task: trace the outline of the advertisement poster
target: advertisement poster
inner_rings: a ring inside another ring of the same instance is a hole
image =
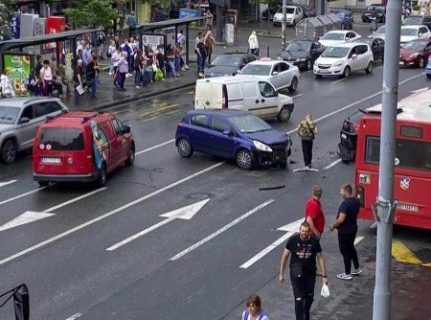
[[[145,35],[145,33],[142,37],[142,42],[143,46],[145,46],[149,47],[154,51],[156,50],[158,46],[164,46],[164,36],[162,35],[155,35],[153,34],[149,35]]]
[[[28,91],[25,87],[25,81],[29,78],[31,70],[30,59],[30,55],[20,55],[4,54],[4,67],[6,72],[13,87],[16,96],[24,96],[28,95]]]
[[[56,16],[51,16],[46,18],[46,34],[51,34],[63,32],[65,31],[65,19],[64,17]],[[55,42],[46,44],[46,49],[51,48],[56,48],[56,43]],[[62,51],[62,47],[61,46],[60,51],[61,52]]]

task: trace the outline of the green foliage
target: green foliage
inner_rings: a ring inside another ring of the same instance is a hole
[[[14,12],[17,2],[16,0],[1,0],[0,5],[0,40],[6,35],[10,36],[11,32],[10,28],[8,24],[10,22]]]
[[[92,28],[101,27],[111,27],[113,22],[117,15],[116,11],[112,7],[112,0],[79,0],[81,1],[76,1],[73,7],[65,9],[64,12],[65,15],[73,26],[75,28],[83,26],[87,26]]]

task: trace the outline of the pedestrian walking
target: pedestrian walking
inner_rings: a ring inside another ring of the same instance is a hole
[[[295,310],[296,320],[310,320],[310,311],[314,298],[314,291],[316,279],[316,260],[318,261],[321,272],[322,282],[327,285],[328,281],[326,274],[325,262],[319,240],[310,235],[310,226],[307,222],[303,222],[300,227],[300,232],[295,234],[289,238],[281,258],[279,276],[279,280],[282,284],[285,280],[285,268],[290,255],[290,261],[289,265],[291,282],[295,301]]]
[[[212,56],[213,49],[215,41],[211,31],[207,31],[207,32],[204,38],[204,43],[207,53],[207,59],[208,65],[210,65]]]
[[[252,295],[247,299],[246,304],[246,310],[243,311],[241,319],[244,320],[269,320],[269,318],[267,314],[262,308],[261,298],[257,295]]]
[[[340,187],[340,194],[343,200],[339,208],[336,220],[330,228],[331,231],[338,229],[338,239],[340,252],[343,257],[345,272],[337,275],[337,278],[343,280],[351,280],[353,275],[359,275],[363,272],[360,267],[358,258],[354,243],[358,229],[357,222],[357,218],[360,208],[360,202],[353,194],[352,185],[346,184]],[[355,270],[351,270],[351,263],[353,260]]]
[[[124,87],[125,83],[126,75],[127,74],[129,69],[127,57],[128,57],[128,53],[123,51],[120,59],[118,63],[118,69],[117,73],[118,79],[116,82],[118,84],[119,88],[121,91],[125,91],[126,90]]]
[[[249,48],[249,52],[254,55],[258,56],[259,54],[259,44],[258,39],[256,33],[257,32],[253,30],[248,40]]]
[[[307,201],[305,207],[305,221],[310,225],[310,229],[313,235],[318,239],[320,239],[323,232],[324,232],[325,218],[323,209],[320,200],[322,196],[323,192],[322,188],[319,186],[314,186],[312,190],[312,195]]]
[[[317,133],[317,127],[310,114],[307,114],[304,120],[300,121],[298,128],[298,133],[301,139],[303,155],[306,170],[312,168],[312,154],[313,142]]]
[[[85,68],[86,79],[86,83],[87,87],[89,87],[91,91],[91,97],[92,99],[96,99],[97,80],[99,72],[99,67],[96,54],[93,54],[90,58],[89,62],[88,63]]]
[[[83,80],[84,74],[84,70],[83,63],[81,59],[78,59],[77,62],[76,66],[74,68],[74,74],[73,76],[74,86],[75,104],[79,106],[80,96],[82,94]]]
[[[136,17],[133,10],[127,18],[127,23],[129,30],[129,38],[133,35],[134,35],[136,31],[137,23]]]

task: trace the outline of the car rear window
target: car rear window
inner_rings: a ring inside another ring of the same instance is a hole
[[[43,128],[40,139],[40,144],[44,144],[46,149],[55,150],[80,150],[84,149],[84,144],[83,131],[78,128]]]

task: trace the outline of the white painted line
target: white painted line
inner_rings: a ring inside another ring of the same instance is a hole
[[[0,188],[13,183],[17,181],[18,180],[9,180],[11,181],[1,182],[0,183]]]
[[[80,313],[77,313],[65,319],[66,320],[74,320],[82,316],[84,314]]]
[[[224,164],[224,162],[220,162],[216,164],[206,168],[171,184],[155,191],[149,194],[111,211],[103,215],[86,222],[62,233],[55,236],[37,244],[19,252],[1,260],[0,261],[0,266],[5,264],[22,256],[32,252],[41,248],[47,245],[63,238],[88,226],[107,218],[132,206],[136,204],[144,201],[167,190],[171,189],[193,178],[203,174],[212,170]]]
[[[354,245],[358,245],[364,238],[364,236],[357,236],[354,241]]]
[[[0,202],[0,205],[7,204],[5,203],[11,202],[13,201],[29,195],[43,190],[49,187],[41,187],[22,194],[14,197],[12,198],[7,199]]]
[[[331,85],[333,85],[343,82],[347,80],[346,78],[341,78],[343,79],[340,79],[331,83]]]
[[[218,230],[205,238],[179,253],[173,257],[169,259],[170,261],[174,261],[179,259],[189,253],[198,248],[207,242],[211,240],[234,226],[249,217],[274,201],[274,199],[270,199],[249,211],[238,218],[232,221],[228,224]]]
[[[172,140],[166,141],[164,142],[149,148],[139,151],[135,153],[136,156],[142,154],[156,149],[164,146],[171,143],[175,142],[175,139],[170,139]]]
[[[342,161],[342,159],[340,158],[336,160],[323,168],[325,170],[327,170],[333,167]]]
[[[51,212],[75,202],[79,201],[80,200],[91,196],[107,189],[107,187],[103,187],[98,189],[97,189],[87,193],[79,196],[70,200],[64,202],[58,205],[52,207],[43,211],[44,212]]]
[[[304,94],[300,93],[302,94],[298,94],[294,96],[292,96],[292,99],[295,99],[300,97]]]

